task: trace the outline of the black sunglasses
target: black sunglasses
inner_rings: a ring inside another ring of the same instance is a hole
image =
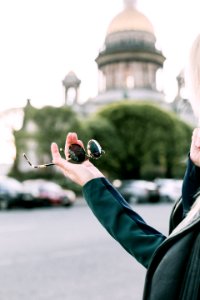
[[[105,152],[97,141],[93,139],[90,139],[87,145],[87,154],[86,151],[78,144],[71,144],[68,150],[69,156],[69,161],[75,163],[81,163],[87,159],[88,158],[97,159],[101,157]],[[46,168],[46,167],[55,165],[54,163],[50,163],[38,165],[34,165],[30,162],[25,153],[23,155],[26,160],[31,167],[34,168]]]

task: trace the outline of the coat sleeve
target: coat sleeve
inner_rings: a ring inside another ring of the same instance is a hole
[[[187,214],[195,200],[195,195],[197,192],[200,186],[200,168],[194,165],[192,161],[191,161],[189,156],[185,174],[182,187],[182,198],[183,212],[184,216]]]
[[[110,183],[106,178],[98,178],[90,181],[83,187],[83,196],[96,217],[109,233],[115,239],[134,257],[145,267],[147,268],[154,252],[165,239],[166,237],[153,228],[147,225],[144,221],[129,205],[120,194]]]

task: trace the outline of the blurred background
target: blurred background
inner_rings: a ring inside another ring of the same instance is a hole
[[[189,150],[192,130],[197,124],[188,99],[188,92],[184,77],[188,53],[191,43],[199,32],[198,0],[189,1],[127,0],[77,1],[61,0],[55,1],[9,0],[0,2],[0,31],[1,35],[0,76],[1,81],[0,98],[0,214],[1,226],[0,237],[4,246],[0,259],[0,267],[4,269],[6,276],[0,281],[5,282],[0,299],[32,299],[26,295],[35,291],[39,287],[36,299],[121,299],[135,291],[136,299],[141,299],[144,272],[142,268],[135,273],[137,262],[126,260],[126,254],[112,241],[91,216],[84,203],[80,188],[62,176],[53,166],[45,169],[32,169],[23,157],[24,152],[34,165],[51,162],[50,145],[53,140],[62,148],[68,131],[76,131],[85,144],[92,138],[97,140],[105,151],[101,159],[93,161],[102,171],[122,194],[126,200],[154,225],[167,234],[168,218],[174,202],[179,198]],[[110,283],[101,272],[108,263],[104,261],[106,253],[111,263],[109,278],[115,276],[116,282]],[[56,283],[50,294],[44,292],[42,283],[44,278],[47,286]],[[57,276],[47,268],[50,260],[55,263]],[[92,286],[98,293],[88,289],[88,283],[96,277],[98,278]],[[106,298],[106,293],[100,292],[102,286],[112,287]],[[16,282],[25,275],[29,277],[20,281],[20,290]],[[115,272],[116,266],[121,259],[119,270]],[[83,282],[76,280],[82,275]],[[158,215],[162,216],[162,220],[154,217]],[[78,262],[73,260],[74,255],[78,258]],[[23,272],[20,268],[21,264],[25,267]],[[62,281],[66,289],[61,288]],[[68,249],[73,244],[73,251]],[[36,271],[36,265],[41,272]],[[116,273],[121,274],[117,279]],[[97,240],[102,241],[100,246]]]

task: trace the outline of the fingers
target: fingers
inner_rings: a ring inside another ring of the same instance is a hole
[[[195,128],[193,132],[192,138],[192,142],[193,142],[195,147],[200,148],[200,128]]]
[[[78,139],[78,137],[76,133],[68,133],[66,140],[67,147],[68,146],[70,146],[72,144],[79,144],[80,146],[84,147],[83,143],[82,141]]]
[[[56,143],[52,143],[51,146],[51,151],[53,159],[53,163],[59,167],[60,167],[62,171],[65,171],[68,165],[67,161],[62,158],[60,154],[59,149]]]
[[[68,133],[67,138],[66,136],[65,152],[66,156],[68,156],[68,150],[71,144],[78,144],[82,147],[84,148],[84,145],[82,141],[78,139],[78,138],[77,134],[73,132],[74,133]]]
[[[61,157],[58,147],[59,146],[55,143],[52,143],[51,146],[51,151],[53,159],[53,161],[56,161],[60,159]]]
[[[81,140],[77,140],[77,144],[79,144],[83,149],[84,147],[84,145],[82,141]]]
[[[77,134],[73,132],[72,133],[68,133],[66,138],[66,142],[68,145],[75,144],[77,143],[78,139]]]
[[[51,150],[53,161],[54,164],[61,167],[62,168],[64,168],[65,160],[61,157],[58,146],[56,143],[52,143],[51,146]]]
[[[90,180],[96,178],[103,177],[103,174],[88,160],[85,161],[81,164],[74,164],[61,157],[59,150],[59,149],[56,143],[52,143],[51,148],[52,155],[53,159],[53,163],[62,171],[64,175],[76,183],[82,186],[88,182]],[[67,136],[66,143],[66,147],[67,147],[72,143],[77,143],[82,146],[83,144],[78,138],[76,134],[74,133],[69,133]]]

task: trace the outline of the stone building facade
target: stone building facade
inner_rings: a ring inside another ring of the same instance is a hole
[[[181,91],[184,87],[184,74],[182,71],[177,77],[177,84],[178,90],[175,99],[170,103],[166,102],[165,95],[163,91],[162,82],[163,65],[166,60],[161,50],[157,48],[157,40],[155,34],[154,28],[151,22],[142,12],[137,9],[137,0],[124,0],[124,9],[116,15],[111,21],[107,29],[104,43],[95,60],[98,67],[98,92],[97,96],[87,101],[83,104],[79,104],[79,100],[76,96],[73,106],[76,111],[84,115],[86,115],[97,110],[101,106],[124,99],[142,101],[149,101],[157,104],[165,109],[173,111],[182,119],[193,126],[196,122],[189,101],[181,96]],[[74,73],[74,78],[78,79]]]

